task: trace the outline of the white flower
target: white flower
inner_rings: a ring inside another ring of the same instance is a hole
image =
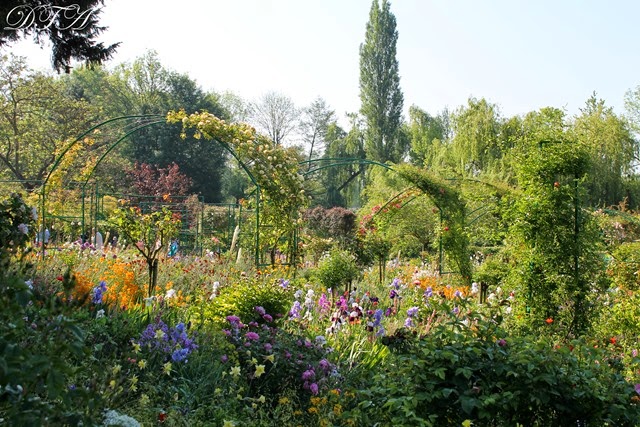
[[[479,291],[478,284],[479,283],[473,282],[471,286],[471,293],[472,295],[476,295]]]
[[[168,299],[172,298],[176,295],[176,291],[173,289],[169,289],[166,293],[165,298]]]
[[[28,227],[26,224],[22,223],[17,226],[17,227],[20,232],[26,235],[29,232]]]
[[[96,319],[99,319],[105,317],[105,310],[103,309],[101,309],[96,312]]]
[[[154,299],[155,301],[155,296],[150,297],[144,298],[145,306],[146,307],[151,307],[153,303]]]
[[[324,336],[320,335],[315,338],[316,344],[320,346],[324,346],[326,343],[326,339]]]
[[[108,410],[105,414],[103,425],[106,426],[132,427],[140,427],[141,425],[138,421],[131,417],[127,415],[121,414],[113,410]]]
[[[37,210],[35,207],[33,207],[31,212],[31,216],[34,221],[37,221],[38,217]]]
[[[33,291],[33,282],[32,280],[29,280],[25,281],[25,283],[31,291],[32,289]]]

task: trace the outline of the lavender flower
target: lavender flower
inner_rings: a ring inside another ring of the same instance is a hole
[[[96,286],[93,290],[93,296],[92,300],[93,304],[101,304],[103,301],[103,297],[104,291],[105,293],[107,289],[106,282],[104,281],[100,281],[98,286]]]
[[[407,310],[407,315],[412,318],[413,317],[416,315],[419,310],[419,307],[415,306],[410,308]]]
[[[293,307],[291,309],[289,313],[290,318],[300,318],[301,305],[299,301],[294,301]]]
[[[429,287],[425,290],[424,295],[426,299],[428,299],[433,296],[433,291],[432,287]]]
[[[319,391],[319,389],[317,383],[312,383],[310,386],[310,390],[313,395],[317,395]]]
[[[302,380],[307,381],[315,379],[315,371],[312,369],[311,369],[304,371],[302,374]]]

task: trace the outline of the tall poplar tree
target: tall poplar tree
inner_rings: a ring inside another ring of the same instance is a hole
[[[381,6],[378,0],[374,0],[371,7],[369,20],[366,26],[365,42],[360,46],[360,83],[361,113],[364,117],[366,124],[365,145],[368,159],[383,162],[389,161],[400,162],[407,148],[405,138],[401,138],[400,131],[402,119],[403,97],[400,87],[400,80],[396,55],[396,46],[398,35],[395,16],[390,12],[390,3],[386,0],[382,0]]]

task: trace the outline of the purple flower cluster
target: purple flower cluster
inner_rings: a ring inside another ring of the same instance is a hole
[[[100,281],[98,285],[99,286],[94,287],[92,293],[93,295],[92,300],[93,304],[102,304],[103,302],[103,295],[107,290],[106,282],[104,281]]]
[[[324,292],[319,299],[317,303],[319,312],[322,314],[326,314],[330,311],[331,307],[331,303],[326,294]]]
[[[159,318],[155,323],[149,324],[142,333],[138,342],[141,347],[154,351],[171,355],[171,360],[175,362],[187,362],[188,357],[198,346],[193,339],[188,338],[186,325],[182,322],[178,323],[174,328],[170,328]]]
[[[337,374],[336,367],[327,360],[323,358],[318,363],[316,367],[309,365],[305,371],[300,375],[303,382],[303,388],[310,391],[314,395],[318,394],[320,385],[327,381],[328,378]]]

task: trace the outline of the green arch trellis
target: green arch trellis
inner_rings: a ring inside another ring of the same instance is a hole
[[[137,132],[145,128],[167,122],[167,116],[152,114],[150,115],[128,115],[110,119],[102,122],[92,127],[80,135],[67,146],[56,159],[41,187],[41,219],[42,229],[46,229],[47,212],[46,208],[47,198],[46,190],[50,180],[69,151],[89,135],[115,122],[124,128],[124,134],[111,143],[97,161],[81,184],[82,196],[82,228],[84,233],[85,225],[85,195],[87,186],[96,169],[109,154],[122,142]],[[259,261],[260,231],[260,187],[250,170],[228,143],[220,140],[214,140],[219,144],[235,158],[255,186],[256,211],[255,259],[257,265]],[[43,244],[41,254],[45,254],[46,245]]]

